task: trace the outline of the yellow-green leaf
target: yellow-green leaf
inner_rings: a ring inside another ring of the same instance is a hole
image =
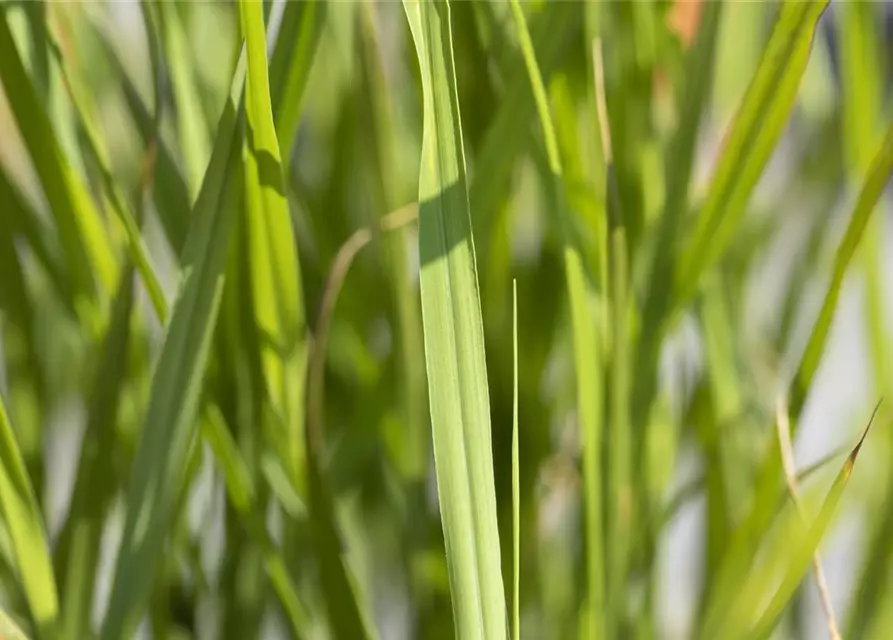
[[[437,480],[457,637],[463,640],[478,638],[505,639],[507,610],[503,590],[493,471],[488,387],[476,263],[472,237],[464,152],[454,67],[449,3],[445,2],[416,2],[405,0],[404,6],[412,33],[421,72],[424,115],[419,190],[420,279],[425,350]]]
[[[58,598],[51,560],[40,509],[34,494],[3,399],[0,396],[0,504],[3,518],[11,538],[17,572],[34,622],[38,637],[47,640],[54,638],[58,614]]]

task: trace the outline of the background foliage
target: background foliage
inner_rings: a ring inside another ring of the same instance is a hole
[[[886,6],[868,2],[320,2],[5,2],[0,5],[0,606],[0,636],[39,638],[438,638],[739,638],[885,637],[893,625],[893,517],[889,403],[874,409],[890,384],[890,245],[884,193],[893,163]],[[792,436],[794,471],[781,464]]]

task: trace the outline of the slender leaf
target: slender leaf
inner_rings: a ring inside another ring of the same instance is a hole
[[[877,15],[881,7],[867,3],[845,3],[834,16],[841,42],[842,133],[844,148],[851,181],[861,180],[871,161],[881,120],[883,78],[888,67],[883,58],[883,35]],[[879,392],[889,387],[890,373],[886,315],[884,303],[884,255],[882,249],[886,223],[884,215],[876,215],[871,222],[861,253],[866,273],[865,290],[865,316],[875,387]],[[893,532],[893,506],[887,498],[884,502],[883,514],[871,528],[848,622],[846,637],[861,638],[869,628],[879,609],[884,586],[889,580],[892,550],[889,541]]]
[[[422,311],[437,480],[457,636],[461,638],[506,638],[506,607],[501,578],[499,537],[497,526],[487,377],[480,305],[453,56],[449,3],[445,2],[403,2],[413,37],[421,73],[424,113],[419,194],[420,246]]]
[[[782,4],[772,36],[726,138],[726,142],[703,206],[698,216],[695,230],[680,267],[677,283],[677,305],[693,296],[701,275],[716,259],[727,246],[739,223],[751,194],[778,140],[793,109],[799,84],[807,65],[817,23],[828,3],[824,0],[804,2],[791,0]]]
[[[520,640],[520,506],[521,502],[520,493],[519,424],[518,371],[518,333],[517,310],[517,283],[513,280],[513,426],[512,449],[512,474],[513,554],[513,593],[512,636],[513,640]]]
[[[4,520],[11,539],[17,571],[35,626],[38,638],[50,639],[55,637],[58,614],[58,598],[51,560],[40,509],[30,482],[3,399],[0,396],[0,503]]]
[[[571,307],[571,319],[576,379],[577,408],[585,451],[584,471],[586,486],[587,583],[589,603],[590,630],[594,638],[602,636],[604,562],[601,538],[600,488],[598,467],[601,454],[597,365],[596,334],[590,311],[591,295],[580,250],[571,231],[573,224],[566,203],[565,190],[570,191],[572,186],[565,186],[557,138],[546,95],[544,83],[535,55],[533,44],[519,0],[510,0],[510,5],[544,137],[551,181],[550,190],[554,200],[558,227],[561,231],[566,284]]]
[[[124,228],[131,257],[138,270],[156,314],[162,324],[166,321],[168,305],[150,256],[131,208],[112,175],[110,157],[94,117],[97,110],[90,98],[90,94],[81,87],[60,54],[58,45],[51,39],[59,68],[72,100],[77,120],[86,138],[88,150],[99,169],[103,187],[113,209]]]
[[[625,228],[617,225],[611,232],[611,311],[612,347],[610,373],[610,417],[608,443],[609,456],[608,467],[608,542],[606,555],[608,559],[608,597],[613,633],[621,634],[625,605],[625,588],[629,566],[629,542],[632,530],[633,490],[631,472],[632,467],[629,390],[631,378],[630,364],[629,307],[628,261]]]
[[[245,159],[245,193],[254,313],[261,342],[261,358],[266,387],[280,426],[273,438],[284,448],[279,452],[292,478],[302,478],[306,455],[303,441],[304,385],[306,362],[306,328],[303,307],[300,269],[294,235],[284,192],[284,177],[270,99],[265,36],[261,3],[254,0],[243,0],[239,5],[247,52],[248,76],[246,83],[246,103],[247,129]]]
[[[177,127],[180,149],[184,163],[185,174],[189,188],[190,201],[194,201],[198,194],[208,161],[211,144],[208,135],[208,129],[202,114],[201,103],[186,32],[178,11],[178,4],[169,2],[158,2],[157,9],[168,69],[176,105]]]
[[[845,275],[876,205],[893,170],[893,125],[892,123],[868,173],[850,219],[847,229],[837,248],[830,282],[827,287],[822,305],[788,392],[790,413],[793,419],[791,429],[793,438],[810,388],[820,362],[833,320]],[[718,571],[716,587],[712,590],[703,629],[716,629],[717,620],[727,609],[742,576],[746,573],[758,542],[774,515],[774,502],[781,470],[781,462],[778,448],[773,446],[758,473],[753,502],[729,544],[728,551]]]
[[[785,607],[795,593],[796,589],[807,572],[813,557],[832,519],[851,474],[856,460],[874,419],[874,414],[857,444],[847,458],[843,467],[835,479],[818,513],[805,534],[794,549],[783,577],[773,597],[757,622],[749,637],[760,640],[769,636],[776,625]]]
[[[677,242],[680,237],[688,204],[689,184],[694,165],[694,158],[702,114],[711,91],[717,37],[724,3],[718,1],[705,3],[696,43],[688,57],[685,74],[685,88],[678,108],[682,119],[667,156],[666,167],[667,195],[657,234],[657,246],[651,265],[642,319],[641,342],[637,351],[637,370],[641,373],[635,377],[633,396],[633,423],[640,426],[646,417],[655,377],[650,373],[655,369],[662,337],[663,320],[672,302],[672,279],[678,253]]]
[[[869,168],[843,237],[836,251],[831,278],[818,316],[791,386],[790,403],[791,414],[798,417],[803,408],[807,394],[819,365],[835,312],[846,272],[862,239],[871,217],[893,171],[893,123],[891,123]]]
[[[271,99],[276,130],[278,135],[280,156],[287,164],[296,136],[307,80],[323,30],[329,3],[321,0],[307,0],[300,2],[286,2],[269,70]]]
[[[100,554],[100,546],[104,523],[116,486],[112,467],[104,462],[115,449],[117,412],[126,375],[126,357],[134,295],[132,269],[126,269],[111,313],[102,347],[102,357],[93,383],[87,418],[68,516],[56,550],[56,564],[62,591],[61,637],[72,640],[90,637],[90,622]]]
[[[211,334],[216,321],[223,281],[223,271],[229,234],[239,201],[238,181],[234,180],[240,159],[241,138],[237,133],[237,107],[244,80],[244,67],[239,65],[227,103],[221,117],[211,159],[193,214],[194,223],[189,234],[183,256],[184,281],[173,311],[160,357],[154,373],[149,403],[133,467],[127,502],[128,508],[107,613],[100,636],[104,640],[120,639],[130,632],[148,597],[164,547],[164,540],[174,515],[173,511],[196,432],[195,418]]]
[[[498,210],[505,197],[516,161],[528,136],[524,125],[535,112],[535,104],[529,91],[529,79],[526,67],[519,64],[510,70],[505,92],[498,111],[486,133],[475,159],[475,166],[480,168],[475,172],[470,185],[469,196],[475,215],[473,220],[480,245],[487,248]],[[547,80],[558,66],[568,44],[565,38],[556,38],[553,34],[565,32],[579,10],[579,6],[570,1],[546,4],[544,14],[533,29],[532,48],[541,55],[539,61],[543,77]]]

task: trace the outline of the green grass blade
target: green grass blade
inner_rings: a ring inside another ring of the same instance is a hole
[[[733,424],[742,411],[741,388],[734,349],[734,329],[720,277],[707,277],[699,307],[699,316],[703,336],[711,401],[713,408],[713,417],[702,421],[703,425],[698,431],[699,444],[707,461],[705,467],[708,536],[705,553],[707,575],[712,575],[722,556],[734,521],[733,506],[740,503],[740,495],[731,494],[732,478],[741,474],[741,465],[735,465],[736,457],[730,454],[736,441],[735,433],[722,433],[722,425]],[[703,589],[709,590],[709,582]]]
[[[99,170],[102,186],[118,219],[123,226],[130,256],[140,275],[156,315],[162,324],[166,322],[168,307],[167,302],[150,256],[131,208],[116,182],[111,170],[111,163],[108,152],[93,115],[98,112],[90,97],[90,93],[82,88],[70,70],[55,41],[51,40],[61,75],[67,87],[74,106],[75,115],[86,140],[87,149]]]
[[[164,549],[164,539],[173,520],[173,512],[195,434],[195,417],[212,333],[219,308],[228,238],[240,199],[236,178],[240,159],[241,137],[237,135],[237,107],[244,79],[244,67],[240,65],[236,72],[228,101],[221,117],[211,159],[193,214],[194,223],[189,234],[183,256],[184,281],[172,314],[164,344],[153,377],[149,403],[132,471],[127,503],[128,507],[107,613],[100,636],[104,640],[116,640],[128,634],[145,604]]]
[[[246,284],[249,273],[247,262],[245,228],[247,221],[243,215],[234,232],[226,269],[226,282],[217,329],[216,354],[219,367],[215,394],[226,423],[217,427],[218,420],[208,420],[212,428],[205,437],[210,444],[224,478],[230,500],[225,518],[227,539],[230,549],[222,568],[218,589],[221,594],[220,624],[234,637],[258,636],[261,620],[266,578],[263,570],[262,545],[243,524],[254,509],[262,510],[269,501],[269,493],[260,481],[262,430],[256,427],[261,423],[262,379],[251,313],[250,292]],[[215,432],[226,438],[227,449],[234,452],[237,463],[231,464],[210,439]],[[239,481],[251,490],[250,500],[241,501],[235,494]],[[232,478],[234,468],[239,474]]]
[[[68,515],[57,546],[56,557],[62,600],[61,637],[72,640],[89,637],[92,606],[99,561],[101,537],[107,511],[115,492],[116,486],[113,468],[106,461],[115,449],[117,412],[126,375],[126,355],[129,338],[134,294],[132,269],[125,269],[102,346],[102,356],[92,389],[78,467]]]
[[[842,101],[840,106],[844,137],[842,141],[848,170],[856,177],[861,177],[871,163],[883,103],[882,84],[877,84],[884,74],[881,40],[883,36],[878,19],[878,7],[869,3],[844,3],[835,14],[835,27],[840,39]]]
[[[566,284],[571,310],[571,325],[576,381],[576,397],[578,417],[584,445],[584,472],[586,487],[586,534],[588,609],[592,637],[602,637],[603,631],[604,568],[601,514],[601,486],[599,473],[601,450],[600,398],[597,371],[597,352],[595,326],[590,312],[591,296],[582,256],[571,231],[573,224],[566,203],[565,190],[570,191],[574,186],[564,184],[562,165],[555,128],[546,95],[543,77],[536,59],[532,40],[521,5],[517,0],[510,0],[510,6],[544,138],[550,174],[553,184],[548,187],[554,199],[557,225],[561,232]]]
[[[264,378],[273,409],[282,426],[274,436],[284,448],[279,452],[292,479],[302,478],[305,461],[304,433],[304,385],[307,347],[300,268],[295,239],[284,191],[284,176],[271,105],[262,6],[255,0],[243,0],[239,6],[247,52],[246,109],[247,122],[245,162],[245,193],[254,313],[261,342],[261,355]]]
[[[94,283],[98,283],[102,291],[109,292],[116,286],[117,266],[103,223],[85,188],[68,162],[54,133],[50,121],[33,84],[27,75],[8,24],[7,9],[5,5],[0,10],[0,75],[15,118],[55,219],[66,258],[66,265],[74,287],[78,293],[89,297],[95,294]]]
[[[836,251],[831,278],[819,313],[790,389],[790,412],[798,418],[820,361],[831,326],[842,287],[844,277],[867,228],[870,219],[893,171],[893,123],[892,121],[869,168],[843,238]]]
[[[159,2],[156,7],[162,40],[176,108],[176,126],[191,203],[197,197],[207,165],[211,145],[208,134],[208,128],[204,118],[186,33],[175,2]]]
[[[622,634],[622,624],[624,616],[627,573],[629,569],[629,541],[632,530],[632,511],[633,491],[631,473],[631,442],[629,388],[631,379],[629,367],[630,348],[629,323],[629,303],[628,264],[625,228],[619,226],[611,231],[611,318],[612,344],[610,374],[610,417],[608,443],[609,454],[608,471],[608,543],[606,555],[608,559],[608,601],[614,633]]]
[[[159,24],[160,19],[157,14],[151,0],[140,0],[140,11],[147,43],[150,71],[152,79],[152,121],[156,131],[161,120],[164,108],[164,90],[163,86],[165,78],[164,74],[161,38],[161,28]],[[155,135],[156,139],[160,136]]]
[[[295,139],[302,110],[303,97],[313,60],[322,34],[329,3],[321,0],[308,0],[300,2],[286,2],[269,69],[271,100],[281,156],[287,165]]]
[[[874,209],[893,170],[893,125],[892,123],[867,175],[844,235],[837,249],[830,281],[819,313],[789,389],[792,439],[796,433],[799,417],[822,356],[831,327],[844,278]],[[762,534],[766,530],[774,515],[774,502],[781,470],[781,462],[778,448],[772,448],[758,473],[754,500],[729,545],[729,550],[719,570],[716,587],[711,593],[704,623],[706,632],[715,629],[716,619],[727,609],[741,579],[750,565],[750,560]]]
[[[883,103],[882,80],[889,65],[884,63],[882,32],[878,15],[881,7],[868,3],[845,3],[834,16],[841,47],[840,51],[842,96],[841,112],[844,150],[850,179],[854,182],[862,179],[869,166],[876,141]],[[850,612],[848,616],[846,637],[859,638],[867,632],[881,607],[885,585],[889,583],[892,550],[889,541],[893,532],[893,507],[888,494],[881,496],[883,515],[872,525]],[[885,230],[885,215],[878,215],[872,220],[861,251],[866,272],[865,291],[865,310],[869,350],[872,362],[875,388],[878,392],[889,387],[890,369],[888,359],[889,349],[883,287],[885,283],[882,247]]]
[[[0,503],[4,520],[11,539],[18,574],[35,626],[38,638],[49,639],[54,638],[58,615],[58,596],[40,508],[35,497],[13,429],[8,417],[4,401],[0,396]]]
[[[672,276],[676,267],[677,241],[681,235],[688,204],[689,183],[694,165],[694,154],[699,132],[701,116],[711,92],[717,36],[724,2],[718,1],[705,3],[696,43],[687,60],[685,75],[685,86],[679,109],[682,120],[672,142],[672,147],[667,154],[666,175],[667,195],[657,234],[657,246],[651,266],[642,319],[641,342],[637,350],[637,374],[633,394],[634,424],[640,425],[646,417],[655,377],[651,374],[657,365],[664,317],[672,303]]]
[[[818,514],[803,537],[798,542],[789,560],[788,566],[774,595],[748,637],[759,640],[769,637],[785,608],[795,594],[797,588],[808,570],[814,554],[820,543],[836,511],[844,490],[851,475],[856,460],[874,419],[873,415],[857,444],[847,458],[843,467],[835,479],[826,497]]]
[[[726,142],[681,265],[676,286],[676,303],[682,304],[695,293],[700,278],[727,246],[744,213],[747,202],[776,144],[793,109],[799,84],[807,64],[817,23],[827,5],[827,0],[804,2],[791,0],[782,4],[776,24],[759,66],[743,100],[726,138]]]
[[[498,111],[486,133],[479,151],[475,156],[475,166],[480,168],[474,175],[470,184],[469,197],[475,216],[474,223],[479,245],[485,248],[489,247],[491,230],[495,226],[498,209],[506,197],[515,163],[529,139],[525,126],[534,113],[535,106],[529,88],[529,79],[526,67],[519,64],[509,73],[509,80]],[[547,80],[558,66],[565,51],[567,43],[565,39],[553,37],[555,33],[564,33],[579,10],[579,5],[571,2],[561,2],[547,5],[541,18],[533,28],[533,49],[540,54],[539,62],[542,75]]]
[[[512,636],[513,640],[520,640],[520,507],[521,503],[520,490],[519,430],[518,365],[518,330],[517,307],[517,283],[513,280],[513,426],[512,449],[512,480],[513,554],[513,589]]]
[[[507,636],[505,596],[503,588],[494,483],[488,388],[476,264],[472,236],[460,118],[456,88],[449,6],[447,2],[405,2],[404,6],[413,36],[421,74],[424,111],[419,197],[421,286],[424,338],[437,479],[457,637],[502,639]]]

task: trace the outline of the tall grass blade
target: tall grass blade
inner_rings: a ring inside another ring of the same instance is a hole
[[[862,239],[871,217],[893,171],[893,123],[892,121],[870,165],[844,235],[837,249],[834,259],[831,278],[819,313],[792,384],[790,392],[790,407],[792,416],[800,416],[807,394],[819,365],[835,312],[846,272]]]
[[[610,263],[611,281],[610,297],[612,346],[610,373],[610,415],[608,445],[608,531],[607,560],[608,592],[607,596],[613,633],[622,635],[625,608],[627,576],[629,569],[630,540],[634,505],[634,497],[631,473],[632,469],[629,389],[631,377],[629,362],[631,343],[629,332],[629,296],[627,244],[625,226],[619,225],[611,229]]]
[[[676,304],[682,304],[694,294],[700,278],[727,246],[744,213],[747,202],[776,144],[793,109],[800,80],[806,68],[817,23],[829,0],[802,2],[791,0],[784,3],[758,68],[726,136],[726,141],[687,250],[683,257],[676,286]]]
[[[867,175],[844,235],[836,251],[831,278],[826,290],[822,305],[788,392],[790,412],[792,419],[791,429],[792,439],[796,434],[798,420],[821,359],[830,330],[845,275],[877,203],[893,170],[893,123],[891,125]],[[754,500],[729,544],[728,551],[718,571],[716,587],[711,593],[703,628],[708,631],[727,608],[749,566],[758,542],[774,516],[774,507],[781,470],[779,450],[773,446],[758,473]]]
[[[306,362],[306,327],[303,306],[300,270],[294,234],[284,191],[284,176],[271,105],[262,6],[257,0],[244,0],[239,3],[241,25],[246,42],[248,73],[246,84],[246,108],[245,191],[254,314],[261,343],[261,360],[266,386],[278,424],[274,435],[286,468],[293,479],[302,479],[305,461],[304,430],[304,385]]]
[[[404,1],[421,72],[424,112],[419,195],[420,280],[425,349],[437,479],[457,637],[464,640],[478,638],[505,638],[507,613],[503,588],[494,484],[488,388],[479,295],[453,55],[449,4],[445,2],[416,2]]]
[[[23,589],[34,624],[37,638],[49,640],[55,637],[59,609],[56,585],[41,513],[30,482],[3,399],[0,396],[0,508],[11,540],[18,577]]]
[[[307,80],[323,30],[329,3],[321,0],[307,0],[299,2],[286,2],[269,69],[271,99],[276,130],[278,135],[280,156],[287,166],[296,136]]]
[[[883,34],[878,17],[881,7],[867,3],[845,3],[834,16],[841,45],[842,122],[844,149],[850,176],[853,181],[861,180],[871,161],[883,106],[882,79],[889,68],[883,57]],[[883,514],[871,525],[866,550],[847,622],[847,638],[863,637],[879,613],[885,585],[889,584],[892,551],[889,541],[893,535],[893,510],[888,491],[884,500]],[[886,215],[876,215],[871,222],[861,253],[866,274],[865,287],[865,309],[868,344],[872,362],[875,388],[879,393],[888,388],[890,380],[889,349],[884,302],[884,255],[882,251]]]
[[[513,555],[513,598],[512,621],[512,640],[520,640],[520,510],[521,506],[520,487],[519,430],[518,366],[518,333],[517,310],[517,283],[513,280],[513,426],[512,449],[512,473]]]
[[[802,520],[806,521],[806,513],[799,496],[799,491],[797,482],[793,450],[789,430],[789,423],[786,404],[780,399],[777,406],[776,424],[785,480],[793,504]],[[812,566],[822,608],[831,640],[840,640],[840,634],[827,582],[818,549],[816,549],[812,558]]]
[[[211,144],[208,133],[208,128],[203,115],[189,44],[177,3],[167,2],[159,2],[156,6],[156,11],[176,108],[176,126],[191,203],[197,197],[209,158]]]
[[[510,0],[510,6],[545,142],[549,170],[553,184],[548,186],[553,197],[557,225],[561,232],[566,284],[571,307],[571,324],[576,380],[577,409],[585,452],[584,472],[586,485],[586,534],[588,605],[592,637],[602,637],[602,606],[604,573],[601,536],[600,495],[601,491],[598,470],[601,447],[600,441],[601,423],[599,416],[600,406],[595,327],[590,312],[591,300],[582,255],[571,230],[573,224],[566,203],[566,192],[572,189],[563,183],[562,165],[555,128],[546,95],[545,85],[536,58],[523,10],[518,0]]]
[[[678,251],[677,244],[683,230],[683,222],[687,212],[689,188],[702,114],[711,92],[717,36],[724,2],[705,2],[695,46],[688,55],[685,72],[684,90],[679,106],[681,121],[671,144],[665,167],[667,195],[657,234],[657,246],[651,265],[642,317],[641,342],[638,346],[636,368],[640,374],[635,377],[633,396],[633,423],[640,426],[650,403],[651,389],[655,382],[652,373],[655,369],[661,342],[663,320],[672,303],[672,277],[675,270]]]
[[[475,156],[475,166],[481,168],[475,172],[470,185],[469,198],[475,214],[474,224],[480,246],[488,248],[498,209],[506,197],[515,163],[529,137],[524,131],[525,125],[535,112],[535,105],[528,87],[529,81],[526,66],[518,64],[506,72],[509,78],[499,109],[485,135],[479,151]],[[566,39],[553,37],[555,33],[563,33],[572,22],[580,7],[572,2],[560,2],[544,6],[544,14],[533,28],[532,47],[540,55],[539,62],[542,75],[547,81],[558,65],[567,47]]]
[[[735,493],[734,488],[740,489],[741,465],[736,465],[735,434],[722,432],[722,425],[736,424],[742,412],[742,383],[738,370],[731,313],[728,307],[727,294],[718,277],[706,276],[699,306],[699,313],[704,339],[710,396],[715,418],[704,420],[698,431],[699,444],[707,461],[705,470],[708,532],[705,559],[708,576],[712,576],[724,552],[735,519],[733,507],[741,502],[741,493]],[[703,589],[710,590],[709,580]]]
[[[878,406],[856,445],[847,458],[843,467],[835,479],[826,497],[818,514],[811,524],[805,535],[798,543],[794,549],[780,584],[769,604],[762,614],[749,637],[758,640],[769,637],[785,608],[793,596],[804,575],[808,570],[814,554],[835,513],[860,451],[871,428]]]
[[[168,305],[150,256],[131,208],[112,175],[111,164],[108,151],[101,136],[93,114],[98,112],[88,92],[83,89],[70,71],[57,43],[48,34],[63,79],[73,103],[75,116],[86,140],[88,152],[98,167],[103,188],[113,209],[124,229],[131,258],[140,275],[156,314],[162,324],[166,321]]]
[[[203,424],[203,429],[223,475],[230,499],[225,513],[226,537],[230,550],[223,564],[218,588],[221,594],[220,623],[233,638],[258,635],[261,622],[266,580],[263,569],[262,546],[244,525],[255,509],[258,516],[269,504],[270,493],[261,481],[263,431],[257,428],[262,419],[263,381],[251,306],[246,233],[247,219],[243,215],[234,230],[226,269],[226,281],[216,333],[215,356],[220,367],[216,387],[221,419],[215,419],[216,411],[210,411]],[[238,484],[244,484],[250,491],[246,500],[237,498]],[[225,439],[226,450],[213,443],[214,438]]]
[[[132,269],[128,268],[122,273],[122,281],[112,309],[102,347],[102,356],[92,388],[87,418],[68,516],[58,542],[56,553],[57,572],[62,590],[62,612],[60,636],[68,640],[77,640],[91,636],[90,620],[100,555],[100,545],[105,518],[116,488],[114,469],[106,460],[116,448],[116,424],[119,404],[126,376],[127,350],[129,340],[134,293]]]
[[[169,323],[165,340],[153,377],[148,408],[134,462],[128,494],[128,508],[107,613],[100,636],[101,640],[114,640],[132,632],[134,624],[147,599],[163,552],[165,537],[171,524],[195,433],[195,418],[212,332],[216,321],[223,282],[223,272],[230,230],[239,200],[238,182],[234,180],[240,160],[241,137],[237,135],[237,110],[244,80],[244,67],[240,65],[234,78],[229,97],[220,120],[212,156],[193,214],[193,222],[182,257],[184,280]]]

